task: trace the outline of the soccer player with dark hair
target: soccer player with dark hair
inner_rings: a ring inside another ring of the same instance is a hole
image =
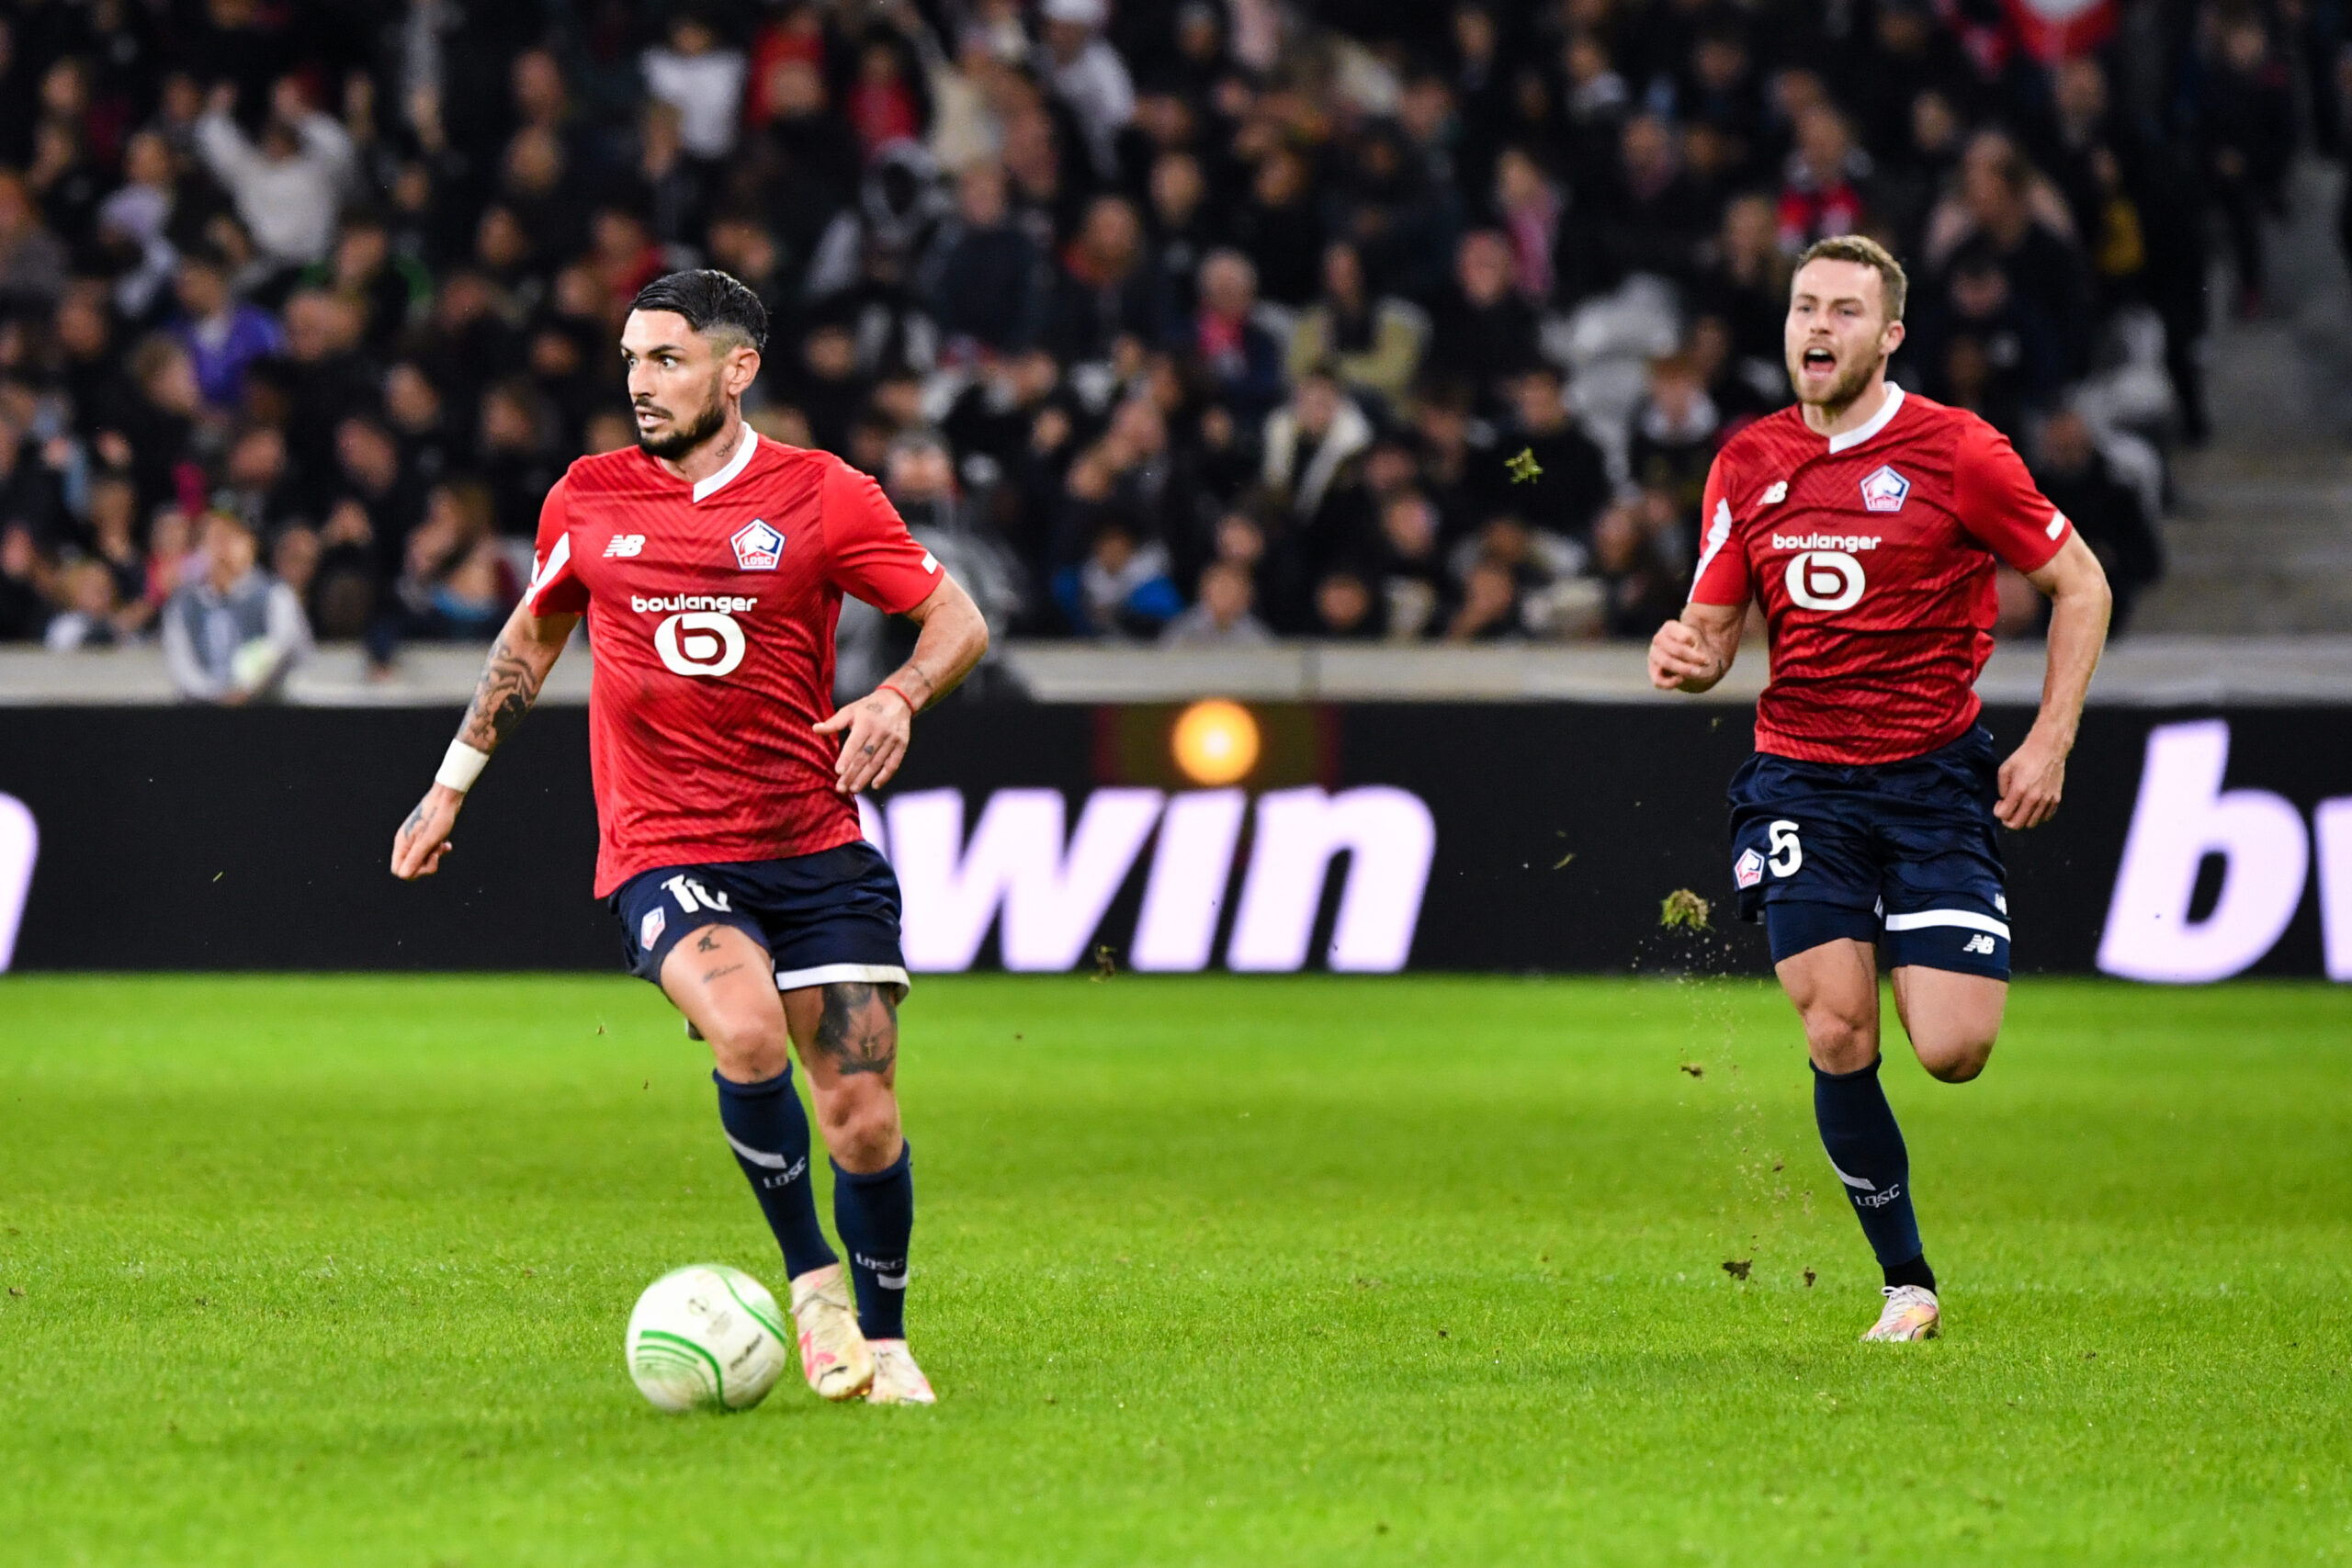
[[[2105,640],[2111,599],[2102,570],[2066,517],[2040,494],[2008,440],[1973,414],[1932,403],[1885,380],[1886,361],[1904,338],[1904,269],[1874,241],[1840,235],[1806,249],[1793,276],[1783,344],[1797,405],[1748,425],[1719,453],[1705,485],[1703,546],[1689,605],[1655,635],[1648,669],[1657,687],[1704,693],[1732,667],[1751,601],[1761,601],[1769,634],[1770,682],[1758,703],[1754,753],[1730,786],[1732,866],[1743,919],[1764,919],[1779,978],[1803,1018],[1813,1066],[1816,1118],[1825,1148],[1884,1272],[1884,1306],[1864,1340],[1922,1340],[1939,1334],[1941,1312],[1916,1221],[1906,1149],[1880,1083],[1879,964],[1886,965],[1905,1030],[1926,1070],[1943,1082],[1968,1082],[1984,1069],[2003,1020],[2010,965],[2010,927],[1996,829],[2038,827],[2056,811],[2086,691]],[[1998,765],[1973,687],[1991,649],[1998,564],[2013,566],[2053,601],[2042,705],[2024,743]]]
[[[592,648],[591,761],[601,829],[595,891],[620,919],[634,974],[660,985],[714,1054],[721,1127],[782,1247],[807,1380],[826,1399],[931,1404],[933,1393],[907,1348],[903,1318],[912,1210],[910,1156],[894,1097],[899,1006],[907,991],[896,876],[862,834],[854,795],[888,782],[906,751],[913,716],[972,670],[989,639],[974,603],[910,535],[874,479],[831,456],[764,439],[743,422],[740,401],[760,370],[767,318],[757,295],[728,275],[705,269],[657,278],[637,295],[619,340],[638,429],[637,446],[578,459],[544,498],[532,581],[499,638],[435,784],[395,834],[391,870],[404,879],[434,873],[466,795],[500,741],[524,716],[583,613]],[[834,626],[844,592],[921,627],[911,658],[867,697],[833,710]],[[848,1270],[827,1242],[812,1199],[809,1124],[791,1079],[793,1054],[807,1071],[834,1174],[834,1213]]]

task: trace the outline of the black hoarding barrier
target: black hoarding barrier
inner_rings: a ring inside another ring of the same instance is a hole
[[[1143,969],[1618,971],[1666,963],[1761,973],[1768,963],[1758,934],[1732,921],[1723,789],[1751,741],[1745,716],[1699,705],[1206,704],[1102,706],[951,704],[922,720],[905,773],[862,816],[900,872],[910,963],[931,972],[978,965],[1055,971],[1100,962]],[[469,802],[441,875],[405,886],[386,872],[391,832],[428,781],[458,715],[437,710],[91,708],[13,709],[0,754],[0,959],[28,969],[289,969],[612,968],[619,933],[590,895],[595,834],[582,708],[543,709],[506,745]],[[2194,983],[2245,973],[2352,977],[2352,710],[2309,707],[2175,712],[2096,706],[2086,716],[2060,818],[2043,829],[2004,836],[2018,967]],[[1717,931],[1702,943],[1660,936],[1660,901],[1680,888],[1715,901]],[[1986,716],[2005,751],[2025,734],[2030,713],[1999,708]]]

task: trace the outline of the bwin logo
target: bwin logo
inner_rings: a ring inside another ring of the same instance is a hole
[[[2222,788],[2231,743],[2228,721],[2217,719],[2156,726],[2149,733],[2143,773],[2096,962],[2106,974],[2162,983],[2204,983],[2234,976],[2267,956],[2291,924],[2315,867],[2325,970],[2331,979],[2352,982],[2352,794],[2318,802],[2309,829],[2294,803],[2259,788]],[[2202,918],[2191,918],[2200,871],[2209,858],[2222,863],[2220,886]]]
[[[1314,786],[1272,791],[1251,799],[1238,788],[1175,793],[1129,787],[1101,788],[1085,796],[1074,825],[1069,823],[1070,803],[1058,789],[1007,788],[990,793],[968,831],[965,795],[952,788],[896,794],[884,808],[864,795],[857,799],[865,838],[890,860],[902,889],[904,952],[910,970],[950,973],[971,967],[992,929],[1006,969],[1066,972],[1086,955],[1111,905],[1151,845],[1142,898],[1127,956],[1137,971],[1197,972],[1210,965],[1222,931],[1225,966],[1241,972],[1290,972],[1306,966],[1333,863],[1345,866],[1336,918],[1322,956],[1333,971],[1396,972],[1408,961],[1435,850],[1436,824],[1427,804],[1403,788],[1373,785],[1329,793]],[[1248,853],[1240,853],[1243,828],[1255,809]]]

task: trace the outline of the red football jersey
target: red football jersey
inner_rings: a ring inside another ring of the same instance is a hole
[[[2008,440],[1976,415],[1904,392],[1890,382],[1885,406],[1868,424],[1829,439],[1811,432],[1794,406],[1749,424],[1717,455],[1704,491],[1705,535],[1691,596],[1694,603],[1732,607],[1759,597],[1769,626],[1770,682],[1758,705],[1757,750],[1799,760],[1839,763],[1884,763],[1920,755],[1958,739],[1976,719],[1981,705],[1973,689],[1994,642],[1996,560],[2030,573],[2062,548],[2071,523],[2041,495]]]
[[[637,446],[576,460],[545,498],[526,604],[534,614],[586,613],[594,663],[590,705],[592,768],[600,827],[597,897],[645,869],[677,863],[751,861],[820,852],[860,836],[854,804],[833,789],[837,740],[811,730],[833,712],[834,629],[844,592],[895,615],[921,604],[944,580],[939,563],[914,540],[876,481],[830,454],[786,446],[749,431],[725,468],[693,485],[673,477]]]

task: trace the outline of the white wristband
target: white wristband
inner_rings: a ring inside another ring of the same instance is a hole
[[[488,762],[490,754],[458,739],[451,742],[435,777],[436,784],[463,795],[472,786]]]

